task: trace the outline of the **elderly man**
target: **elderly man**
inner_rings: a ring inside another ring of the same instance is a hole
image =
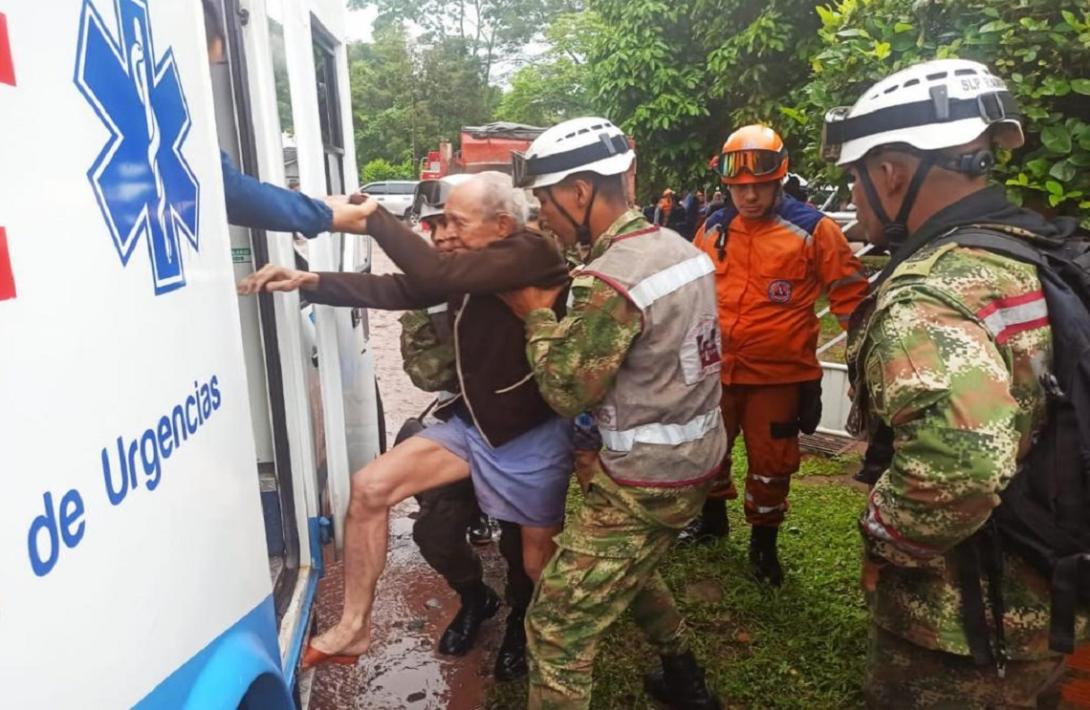
[[[568,281],[566,264],[554,240],[525,228],[526,200],[505,174],[483,173],[452,191],[444,208],[446,231],[467,248],[441,254],[375,204],[368,200],[367,230],[405,273],[386,275],[302,272],[270,265],[240,282],[239,293],[304,289],[312,303],[394,309],[424,308],[447,302],[454,331],[456,364],[461,396],[447,407],[455,415],[398,445],[353,475],[345,539],[345,605],[340,623],[313,640],[304,657],[304,666],[324,662],[351,663],[371,645],[370,618],[375,587],[385,563],[389,508],[412,495],[471,477],[483,512],[522,525],[523,564],[527,574],[535,581],[555,548],[551,538],[560,530],[567,485],[572,470],[570,421],[556,416],[540,395],[524,355],[525,341],[522,324],[493,293],[526,286],[561,287]],[[476,603],[492,604],[486,596]]]
[[[462,600],[461,608],[443,633],[437,647],[440,654],[459,656],[467,654],[475,643],[481,624],[495,613],[500,598],[484,583],[482,565],[472,546],[492,541],[492,523],[480,510],[471,478],[417,494],[419,510],[413,525],[413,538],[426,562],[441,575]],[[459,391],[453,336],[446,303],[430,308],[404,312],[400,318],[402,329],[400,344],[404,370],[418,389],[439,394],[428,410],[446,402]],[[501,682],[526,675],[524,619],[535,585],[524,570],[520,525],[499,519],[500,536],[499,549],[507,564],[506,598],[509,608],[506,630],[494,664],[494,678]],[[425,225],[436,249],[443,253],[466,248],[447,228],[444,208],[452,190],[474,177],[468,174],[455,174],[438,180],[422,181],[417,187],[417,208],[421,225]],[[409,418],[398,433],[395,444],[421,432],[426,426],[423,416]],[[452,414],[440,415],[440,421],[449,419]]]

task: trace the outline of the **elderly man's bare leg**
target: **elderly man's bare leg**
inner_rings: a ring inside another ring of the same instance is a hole
[[[310,646],[323,653],[353,655],[365,653],[370,644],[370,616],[376,585],[386,564],[389,509],[409,496],[469,477],[470,472],[468,463],[436,443],[415,435],[355,473],[352,480],[352,490],[345,530],[344,560],[345,568],[345,594],[344,609],[339,623],[314,639]]]

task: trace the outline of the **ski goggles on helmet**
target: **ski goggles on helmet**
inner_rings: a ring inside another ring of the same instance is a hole
[[[781,168],[787,156],[786,149],[775,151],[764,149],[750,149],[723,153],[719,156],[718,163],[715,167],[719,175],[728,179],[738,177],[747,172],[756,177],[773,174]]]

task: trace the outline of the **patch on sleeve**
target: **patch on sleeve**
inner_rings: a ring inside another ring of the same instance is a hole
[[[692,385],[711,375],[718,375],[721,367],[721,349],[722,345],[718,321],[715,316],[707,316],[693,324],[687,333],[682,343],[679,355],[684,378],[686,385]]]

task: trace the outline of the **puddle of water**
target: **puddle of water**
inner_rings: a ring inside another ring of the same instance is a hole
[[[390,556],[376,596],[373,618],[374,643],[369,653],[354,667],[322,666],[316,672],[310,706],[316,710],[476,710],[483,706],[498,645],[502,637],[506,607],[484,626],[475,648],[463,658],[442,657],[434,650],[439,637],[458,609],[458,598],[438,575],[426,565],[411,538],[412,514],[417,509],[414,501],[408,501],[396,507],[391,514]],[[332,564],[319,586],[316,607],[319,629],[325,629],[339,618],[342,601],[342,571],[339,563]],[[487,582],[502,593],[505,567],[495,545],[476,549],[482,557]]]

